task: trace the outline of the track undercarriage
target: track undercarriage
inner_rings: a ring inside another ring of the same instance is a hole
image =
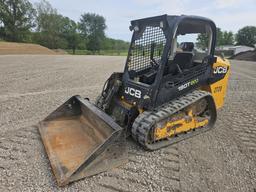
[[[151,111],[147,111],[139,115],[135,121],[132,128],[132,137],[137,141],[145,148],[149,150],[155,150],[172,144],[182,140],[188,138],[206,131],[212,128],[216,120],[216,110],[212,96],[207,92],[197,90],[170,102],[167,104],[158,108],[158,109]]]

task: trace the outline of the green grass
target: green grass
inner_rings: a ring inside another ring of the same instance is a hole
[[[102,50],[99,52],[95,52],[97,53],[93,54],[93,52],[88,50],[76,50],[76,51],[75,55],[102,55],[117,56],[127,56],[128,50],[122,50],[118,52],[117,50]],[[73,51],[69,49],[67,50],[66,50],[69,54],[73,54]]]

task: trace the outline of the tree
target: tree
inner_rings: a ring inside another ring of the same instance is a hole
[[[62,32],[64,24],[65,24],[63,16],[58,14],[56,9],[53,8],[48,1],[44,0],[40,0],[42,1],[36,4],[37,14],[37,19],[36,17],[37,25],[37,32],[38,32],[35,38],[36,41],[40,44],[52,49],[62,48],[66,48],[68,43],[67,43],[66,39],[62,38]]]
[[[121,52],[122,51],[127,51],[129,47],[129,43],[122,40],[118,40],[110,38],[105,38],[104,45],[104,50],[108,50],[115,51],[119,56]]]
[[[3,24],[0,19],[0,41],[5,37],[4,28]]]
[[[104,43],[105,36],[105,32],[104,32],[106,28],[105,19],[104,17],[93,13],[86,13],[82,15],[79,23],[79,28],[82,34],[82,36],[84,39],[88,39],[86,41],[86,45],[87,49],[93,51],[94,54],[96,51],[100,51]]]
[[[34,21],[35,11],[31,3],[27,0],[0,0],[0,23],[2,23],[1,32],[1,34],[5,40],[12,41],[18,41],[16,42],[26,41],[26,40],[30,34],[30,31],[33,26],[34,28]]]
[[[198,34],[197,39],[197,41],[196,46],[201,49],[204,50],[207,48],[208,48],[209,38],[208,34],[205,34],[201,33],[203,34]]]
[[[216,33],[216,46],[229,45],[233,45],[234,43],[234,34],[230,31],[223,31],[219,28],[217,28]],[[199,34],[197,38],[197,46],[200,48],[204,49],[208,47],[208,45],[209,39],[208,34]]]
[[[48,23],[48,19],[47,16],[52,15],[57,15],[57,10],[53,8],[49,2],[45,0],[41,0],[39,3],[35,3],[37,14],[36,20],[37,22],[37,31],[40,31],[44,29],[46,24],[47,21]]]
[[[236,36],[236,38],[237,44],[242,45],[244,45],[254,47],[256,43],[256,26],[246,26],[239,30]]]
[[[216,46],[218,46],[222,45],[223,34],[220,28],[217,27],[216,32]]]
[[[222,36],[221,42],[220,45],[233,45],[234,43],[234,35],[231,31],[227,32],[229,31],[223,31]]]
[[[72,20],[67,17],[64,17],[62,20],[63,24],[62,22],[63,27],[61,31],[62,37],[66,40],[68,44],[68,48],[72,49],[73,50],[73,54],[75,54],[75,52],[80,42],[80,36],[77,31],[78,28],[76,23]]]

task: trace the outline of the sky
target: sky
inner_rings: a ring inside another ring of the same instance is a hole
[[[207,17],[213,20],[222,30],[226,30],[236,32],[245,25],[252,25],[256,26],[256,0],[122,0],[67,0],[48,0],[54,8],[56,8],[60,14],[67,16],[75,21],[79,21],[81,14],[88,12],[96,13],[105,17],[107,26],[106,35],[109,37],[129,41],[131,37],[131,32],[129,31],[130,21],[136,19],[166,14],[173,15],[179,15],[183,14],[188,15],[197,15]],[[39,0],[28,0],[32,3],[39,2]]]

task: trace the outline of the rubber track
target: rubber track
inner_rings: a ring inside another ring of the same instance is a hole
[[[155,123],[160,121],[171,116],[176,113],[188,106],[203,98],[210,98],[212,101],[212,106],[215,104],[212,97],[210,93],[204,91],[196,90],[176,99],[152,111],[147,111],[141,114],[136,118],[132,128],[132,137],[147,150],[156,150],[162,148],[180,141],[206,131],[213,127],[216,119],[216,111],[215,107],[216,106],[212,107],[213,117],[210,122],[208,126],[201,129],[195,129],[195,131],[191,131],[185,134],[180,134],[176,137],[169,140],[164,140],[157,142],[153,144],[147,144],[147,136],[150,130]]]

